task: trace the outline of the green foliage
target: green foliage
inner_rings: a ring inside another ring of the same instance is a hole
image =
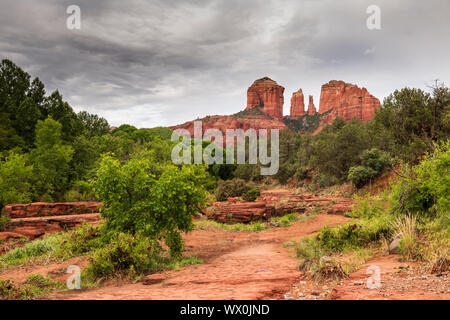
[[[62,125],[51,118],[48,118],[44,121],[38,121],[36,132],[36,149],[32,150],[31,155],[31,160],[34,166],[33,169],[36,180],[36,187],[39,195],[48,195],[53,197],[60,191],[67,190],[68,184],[69,164],[73,155],[73,148],[67,145],[63,144],[62,137]]]
[[[0,269],[10,266],[20,264],[33,259],[38,258],[45,256],[49,256],[56,252],[61,242],[61,237],[58,233],[41,239],[35,240],[24,245],[26,246],[16,248],[8,252],[2,256],[0,256]]]
[[[296,221],[300,220],[300,218],[298,214],[294,213],[289,213],[291,214],[287,214],[281,217],[274,217],[270,219],[271,224],[273,224],[277,225],[281,227],[287,227],[291,225],[291,223]]]
[[[380,216],[364,219],[360,221],[349,223],[332,229],[332,228],[327,227],[321,230],[317,237],[321,248],[328,252],[338,251],[342,251],[353,248],[362,247],[370,243],[378,241],[384,238],[388,239],[391,234],[391,228],[390,223],[393,218],[389,215],[382,215]]]
[[[102,248],[105,244],[103,239],[101,236],[101,225],[96,225],[84,224],[68,232],[63,234],[61,237],[61,241],[58,248],[55,253],[56,256],[60,256],[64,258],[71,258],[69,257],[84,255],[92,252],[97,249]]]
[[[123,275],[133,277],[148,272],[155,272],[162,269],[164,260],[161,257],[162,248],[158,242],[152,239],[145,237],[140,234],[133,235],[120,232],[113,236],[108,244],[104,247],[96,251],[90,259],[89,265],[84,272],[87,277],[92,279],[105,278],[119,275]]]
[[[34,193],[32,185],[32,176],[33,166],[28,164],[28,156],[11,152],[3,159],[0,158],[0,214],[4,205],[15,203],[26,203],[32,200]]]
[[[381,174],[386,167],[390,161],[387,153],[380,151],[374,147],[373,149],[367,150],[363,152],[360,158],[361,160],[361,165],[352,167],[349,169],[348,178],[357,188],[361,188],[369,182]]]
[[[29,300],[33,299],[42,298],[46,296],[50,292],[55,289],[65,289],[59,282],[53,281],[48,277],[45,277],[39,274],[29,276],[23,283],[19,284],[7,279],[0,279],[0,299],[11,300]]]
[[[356,167],[351,167],[349,170],[348,176],[348,180],[350,180],[357,189],[361,188],[364,186],[376,176],[376,171],[368,167],[362,166],[354,166]]]
[[[209,220],[201,220],[196,222],[195,221],[196,228],[202,230],[206,230],[211,227],[214,228],[232,231],[247,231],[252,232],[265,230],[269,228],[269,226],[262,222],[254,222],[245,224],[243,223],[237,223],[229,224],[221,223]]]
[[[169,240],[167,244],[180,245],[173,242],[173,232],[187,232],[193,228],[192,217],[206,201],[207,194],[199,182],[206,175],[204,166],[167,166],[164,171],[157,179],[148,161],[133,159],[123,165],[117,160],[109,156],[104,156],[98,170],[95,182],[95,190],[98,197],[104,204],[101,214],[105,221],[106,231],[111,235],[117,232],[122,232],[132,234],[140,233],[152,239],[164,239]]]
[[[217,201],[226,201],[230,197],[240,197],[255,187],[245,182],[245,181],[241,179],[235,178],[235,179],[223,181],[219,181],[217,189],[215,194]]]
[[[450,141],[448,140],[439,144],[435,145],[435,151],[432,153],[427,153],[423,161],[411,169],[405,167],[403,171],[403,176],[393,189],[393,195],[392,200],[393,210],[404,214],[409,213],[424,216],[439,217],[448,216],[450,209]]]
[[[432,94],[427,93],[419,89],[403,88],[405,89],[395,91],[385,99],[381,110],[377,111],[372,122],[375,129],[379,132],[377,135],[383,134],[384,143],[390,152],[397,157],[406,161],[417,161],[418,157],[426,151],[430,151],[433,143],[439,140],[448,138],[450,134],[450,127],[448,121],[448,116],[450,113],[450,91],[448,86],[436,83],[432,90]]]
[[[260,196],[260,191],[258,187],[254,187],[250,189],[243,194],[242,197],[245,201],[253,202],[254,201]]]
[[[283,120],[288,127],[295,132],[306,133],[312,133],[318,128],[320,124],[321,118],[327,115],[332,112],[332,108],[326,112],[321,114],[317,113],[313,115],[306,114],[295,119],[287,118]]]
[[[109,131],[109,125],[106,119],[100,117],[94,114],[90,114],[86,111],[82,111],[77,114],[78,122],[78,126],[77,130],[79,134],[81,133],[88,138],[91,138],[95,136],[101,136],[107,134]]]

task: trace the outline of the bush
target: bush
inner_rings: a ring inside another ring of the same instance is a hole
[[[178,232],[186,232],[193,229],[193,215],[199,211],[201,206],[205,206],[207,194],[200,182],[206,175],[205,166],[184,166],[178,167],[171,165],[166,166],[161,174],[157,179],[148,160],[140,159],[132,159],[123,165],[117,160],[109,156],[104,156],[100,165],[94,185],[97,196],[104,204],[100,212],[105,221],[105,228],[106,234],[110,239],[115,233],[141,234],[153,240],[166,240],[166,244],[174,247],[170,247],[172,253],[177,253],[175,248],[181,248],[181,244],[176,242],[173,233]]]
[[[242,179],[234,178],[236,179],[224,181],[219,181],[217,189],[215,194],[217,201],[226,201],[230,197],[239,197],[243,196],[246,192],[250,191],[253,187],[252,185],[248,184]]]
[[[313,177],[313,183],[314,185],[318,185],[322,188],[329,187],[335,185],[339,183],[339,180],[336,178],[332,176],[324,174],[318,174]]]
[[[321,230],[317,237],[321,248],[331,252],[354,248],[362,247],[372,242],[378,241],[384,238],[390,238],[391,234],[391,227],[390,222],[392,217],[388,214],[366,219],[353,223],[346,224],[333,229],[327,227]]]
[[[357,166],[349,168],[348,180],[350,180],[357,189],[361,188],[366,185],[369,181],[371,181],[376,174],[376,173],[377,172],[370,168],[363,166]]]
[[[8,252],[4,255],[0,257],[0,266],[4,267],[7,266],[19,264],[31,258],[37,258],[46,255],[51,255],[58,249],[61,242],[61,237],[59,234],[55,234],[42,239],[40,239],[27,243],[25,246],[16,248]]]
[[[364,151],[360,158],[361,162],[361,166],[355,166],[350,168],[348,174],[348,178],[358,189],[361,188],[373,179],[380,175],[386,167],[389,164],[390,160],[388,156],[385,152],[382,152],[375,148]]]
[[[402,175],[404,177],[394,186],[392,198],[393,211],[405,214],[409,213],[432,217],[447,217],[441,221],[446,221],[448,227],[448,212],[450,212],[450,139],[435,146],[435,153],[426,154],[423,161],[418,165],[410,169],[404,167]]]
[[[64,257],[69,258],[75,256],[83,255],[91,252],[94,250],[104,246],[104,242],[101,236],[101,226],[97,225],[84,224],[79,227],[70,231],[62,236],[62,240],[56,254]]]
[[[163,267],[163,258],[161,258],[162,248],[158,242],[139,234],[132,235],[123,233],[117,233],[106,246],[96,251],[90,259],[90,263],[84,272],[89,279],[106,278],[118,275],[134,277],[149,271],[160,271]]]
[[[244,193],[243,198],[246,201],[252,202],[256,200],[260,195],[260,191],[258,187],[255,187],[251,189]]]

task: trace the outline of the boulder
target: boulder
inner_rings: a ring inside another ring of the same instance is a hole
[[[398,254],[399,252],[399,245],[402,237],[398,236],[396,237],[395,237],[389,245],[389,254]]]

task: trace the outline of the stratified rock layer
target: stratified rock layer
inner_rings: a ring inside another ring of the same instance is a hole
[[[293,93],[291,100],[290,115],[290,117],[299,117],[304,115],[305,113],[304,96],[301,88],[298,91]]]
[[[284,87],[280,86],[274,81],[267,77],[263,78],[255,81],[252,86],[248,88],[247,95],[247,105],[246,109],[251,109],[255,107],[261,107],[263,112],[272,117],[281,120],[283,117],[284,91]]]
[[[48,216],[73,215],[83,214],[98,213],[99,209],[103,204],[100,202],[81,202],[59,203],[45,203],[41,202],[39,203],[17,204],[12,204],[5,206],[5,211],[8,216],[13,219],[19,218],[43,217]]]

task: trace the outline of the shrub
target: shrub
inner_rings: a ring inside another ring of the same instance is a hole
[[[50,280],[50,278],[38,274],[29,276],[22,284],[18,284],[8,279],[0,279],[0,299],[13,300],[27,300],[44,297],[48,293],[53,290],[57,288],[62,289],[63,287],[60,283]]]
[[[103,246],[104,246],[104,242],[101,236],[101,226],[97,225],[84,224],[79,227],[70,231],[62,236],[62,240],[56,254],[64,257],[68,258],[89,253],[94,250]]]
[[[403,176],[393,188],[392,201],[393,210],[405,214],[409,213],[423,216],[438,217],[446,217],[450,211],[450,139],[438,145],[435,145],[435,151],[425,155],[424,160],[418,165],[410,169],[404,167],[402,175]],[[449,220],[447,217],[447,226]]]
[[[40,239],[27,243],[25,246],[16,248],[8,252],[4,255],[0,257],[0,266],[7,266],[12,265],[19,264],[31,258],[37,258],[45,255],[49,255],[53,253],[58,249],[61,242],[61,235],[55,234],[42,239]]]
[[[206,204],[207,194],[200,182],[206,175],[205,166],[184,166],[178,167],[171,165],[166,166],[157,180],[149,160],[140,159],[132,159],[123,165],[117,160],[109,156],[104,156],[98,170],[94,185],[97,196],[104,204],[100,212],[105,221],[105,231],[109,238],[118,233],[127,233],[132,235],[139,233],[153,240],[166,240],[166,244],[181,248],[182,246],[174,240],[173,232],[186,232],[193,229],[192,217]],[[171,246],[171,252],[175,253],[175,248]]]
[[[348,178],[357,188],[361,188],[374,178],[381,174],[388,164],[389,164],[390,160],[387,154],[375,148],[368,150],[364,151],[360,158],[361,162],[361,166],[355,166],[350,168],[348,174]]]
[[[117,233],[106,246],[96,251],[90,259],[90,263],[84,272],[89,279],[106,278],[118,275],[130,276],[133,277],[151,271],[158,271],[162,269],[164,260],[161,256],[162,248],[158,242],[139,234],[133,235],[122,233]]]
[[[260,191],[258,187],[254,187],[243,194],[243,199],[246,201],[252,202],[256,200],[260,195]]]
[[[362,220],[357,222],[345,224],[333,229],[327,227],[321,230],[317,237],[317,239],[320,243],[321,248],[328,251],[341,251],[348,249],[361,247],[384,238],[389,238],[391,234],[391,229],[390,222],[392,218],[390,215],[383,215]]]
[[[394,237],[400,237],[399,251],[403,258],[407,260],[419,259],[421,258],[420,247],[418,242],[417,233],[417,225],[416,218],[410,215],[408,216],[401,216],[397,217],[397,219],[393,221],[392,226]]]
[[[230,197],[240,197],[244,195],[248,191],[252,189],[252,186],[241,179],[235,178],[235,179],[224,181],[219,181],[218,186],[216,190],[215,196],[218,201],[226,201]]]
[[[364,166],[357,166],[349,168],[348,180],[350,180],[357,189],[361,188],[374,178],[374,177],[376,173],[377,172],[372,169]]]

